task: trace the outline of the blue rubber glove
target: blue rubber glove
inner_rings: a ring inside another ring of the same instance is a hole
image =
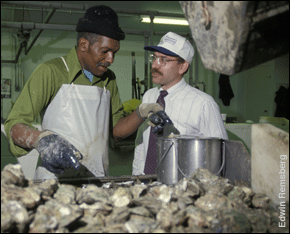
[[[42,160],[43,166],[48,170],[54,173],[59,174],[63,174],[65,169],[70,168],[79,169],[80,167],[79,159],[83,158],[82,154],[71,144],[66,140],[53,132],[47,131],[41,133],[34,144],[35,149],[39,152]]]

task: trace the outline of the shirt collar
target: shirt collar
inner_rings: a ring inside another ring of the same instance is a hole
[[[83,69],[82,68],[78,58],[77,53],[76,47],[73,47],[66,56],[64,56],[69,69],[69,83],[72,83],[75,79],[77,77],[82,74]],[[109,82],[109,78],[107,77],[107,73],[104,73],[103,77],[101,78],[95,76],[91,77],[91,82],[97,82],[100,80],[106,80],[106,84],[107,83]],[[87,77],[85,74],[84,75]]]
[[[171,87],[167,90],[168,94],[168,97],[173,98],[183,89],[184,89],[187,83],[186,82],[184,78],[182,78],[178,83]],[[163,90],[162,88],[163,87],[159,88],[159,92]]]
[[[90,81],[91,83],[93,78],[94,77],[92,73],[90,71],[83,69],[85,75]]]

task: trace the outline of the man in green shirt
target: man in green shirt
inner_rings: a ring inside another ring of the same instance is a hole
[[[36,171],[35,179],[46,179],[55,178],[62,174],[69,176],[103,176],[108,174],[108,134],[110,129],[116,141],[120,140],[132,134],[146,119],[150,111],[156,112],[162,109],[157,103],[142,104],[130,115],[125,117],[116,82],[115,74],[108,67],[114,62],[114,57],[120,47],[119,41],[124,39],[125,35],[119,26],[117,14],[111,8],[104,6],[96,6],[88,9],[84,17],[79,20],[76,30],[78,32],[77,47],[72,48],[68,55],[48,61],[38,66],[29,79],[13,107],[4,125],[13,155],[18,156],[27,154],[30,150],[35,149],[39,152],[42,164]],[[42,132],[33,127],[32,123],[39,113],[42,117]]]

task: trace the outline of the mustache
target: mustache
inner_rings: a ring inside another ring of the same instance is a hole
[[[108,67],[112,65],[109,63],[98,63],[97,65],[98,67],[101,66]]]
[[[152,68],[151,71],[151,73],[156,73],[162,75],[164,74],[162,73],[158,70],[156,68]]]

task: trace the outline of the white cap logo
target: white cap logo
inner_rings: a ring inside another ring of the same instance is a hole
[[[194,55],[194,49],[190,43],[187,39],[177,34],[172,32],[168,32],[168,33],[164,35],[161,39],[159,45],[158,43],[157,47],[162,47],[174,53],[184,59],[188,62],[191,63],[192,59]]]

